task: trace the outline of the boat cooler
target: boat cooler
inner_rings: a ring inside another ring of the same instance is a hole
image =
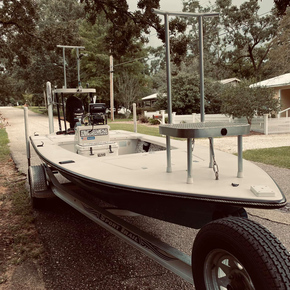
[[[75,149],[76,153],[84,156],[91,157],[118,156],[118,143],[110,141],[109,132],[109,125],[99,125],[97,126],[78,126],[75,131]]]

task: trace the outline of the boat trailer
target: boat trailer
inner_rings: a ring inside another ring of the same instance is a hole
[[[203,226],[198,233],[193,244],[191,257],[150,235],[122,219],[120,215],[134,215],[134,213],[117,208],[111,209],[100,207],[97,201],[91,199],[85,194],[80,194],[81,189],[68,183],[63,183],[58,180],[57,172],[46,164],[36,165],[31,165],[30,156],[30,142],[28,130],[27,108],[24,108],[26,144],[28,164],[28,179],[30,187],[29,193],[33,206],[37,207],[48,197],[56,196],[102,227],[142,252],[163,266],[195,286],[197,290],[221,290],[226,289],[233,290],[244,289],[255,290],[272,289],[290,289],[290,254],[282,244],[265,228],[257,223],[246,218],[245,210],[238,212],[233,216],[219,217]],[[171,95],[170,72],[169,40],[168,33],[168,16],[182,16],[186,17],[197,16],[201,28],[203,16],[216,16],[217,14],[172,13],[155,10],[154,12],[165,16],[166,31],[167,68],[169,115],[169,126],[161,128],[166,136],[167,148],[169,148],[167,156],[167,171],[170,172],[170,136],[178,136],[181,129],[186,132],[187,128],[180,128],[171,124]],[[203,95],[203,69],[201,65],[201,95]],[[185,134],[188,141],[188,149],[192,146],[191,141],[192,136]],[[240,157],[239,174],[242,175],[242,159]],[[188,166],[188,183],[191,183],[190,168]],[[191,155],[188,150],[188,165],[191,165]],[[201,110],[202,122],[204,122],[204,111]],[[200,37],[202,40],[202,29],[200,30]],[[50,121],[50,132],[53,125]],[[190,132],[197,128],[189,128]],[[51,99],[48,105],[52,107]],[[241,140],[239,140],[241,154]],[[51,109],[48,114],[53,114]]]

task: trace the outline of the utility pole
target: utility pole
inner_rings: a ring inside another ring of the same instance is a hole
[[[110,101],[111,117],[111,121],[114,121],[114,98],[113,77],[113,57],[114,56],[110,55]]]

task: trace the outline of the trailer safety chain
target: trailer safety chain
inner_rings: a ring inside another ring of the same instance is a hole
[[[212,153],[213,166],[213,170],[215,174],[215,179],[218,180],[219,178],[219,170],[218,165],[215,159],[214,149],[213,147],[212,138],[209,138],[210,145],[211,155]]]

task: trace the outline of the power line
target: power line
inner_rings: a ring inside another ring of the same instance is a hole
[[[123,65],[130,63],[132,63],[139,60],[144,59],[151,60],[159,58],[160,57],[150,57],[152,58],[148,57],[141,57],[139,58],[133,59],[133,60],[117,64],[118,65],[114,65],[114,67],[120,66]]]

